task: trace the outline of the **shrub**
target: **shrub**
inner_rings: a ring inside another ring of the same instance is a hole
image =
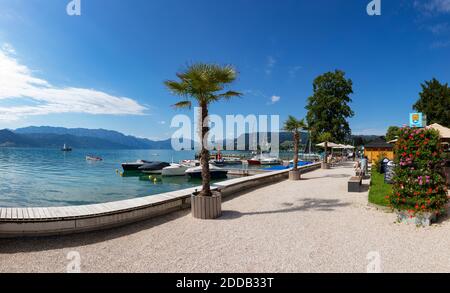
[[[416,129],[405,127],[400,130],[399,135],[399,139],[394,150],[396,164],[393,191],[391,195],[386,197],[389,202],[391,207],[398,210],[408,211],[411,216],[427,212],[445,213],[446,204],[448,203],[447,191],[445,180],[440,171],[444,160],[444,155],[441,147],[439,134],[436,130],[430,129]]]

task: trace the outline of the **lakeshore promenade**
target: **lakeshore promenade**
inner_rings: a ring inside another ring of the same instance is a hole
[[[367,256],[379,255],[382,272],[450,272],[450,221],[443,221],[430,227],[424,228],[395,223],[395,215],[368,206],[367,199],[368,192],[347,193],[347,182],[354,170],[349,164],[329,170],[317,170],[304,175],[300,182],[285,181],[231,197],[223,205],[223,218],[211,221],[194,220],[187,211],[178,212],[121,228],[77,235],[36,239],[0,239],[0,272],[65,272],[68,264],[67,253],[75,251],[80,254],[82,272],[264,272],[367,272],[367,267],[371,261]],[[367,191],[369,182],[365,181]]]

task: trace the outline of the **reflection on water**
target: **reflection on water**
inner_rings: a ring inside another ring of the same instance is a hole
[[[75,150],[69,153],[65,153],[54,149],[26,149],[0,148],[0,206],[7,207],[66,206],[99,203],[152,195],[196,186],[201,184],[201,180],[192,180],[187,177],[167,177],[156,176],[156,180],[150,179],[149,175],[126,173],[120,176],[122,171],[121,162],[130,162],[142,159],[157,161],[177,162],[184,159],[193,159],[196,154],[192,151],[177,152],[166,150]],[[102,157],[104,161],[98,162],[86,161],[86,155],[93,155]]]

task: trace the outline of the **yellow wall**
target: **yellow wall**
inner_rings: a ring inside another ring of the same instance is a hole
[[[386,157],[391,160],[394,160],[394,153],[392,149],[372,148],[366,148],[364,153],[368,158],[369,162],[374,163],[380,159],[382,159],[381,156]]]

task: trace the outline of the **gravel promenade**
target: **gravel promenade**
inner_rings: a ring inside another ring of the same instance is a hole
[[[80,235],[39,239],[0,240],[0,272],[65,272],[68,263],[67,254],[73,250],[81,254],[81,272],[366,272],[369,263],[368,254],[372,252],[380,253],[382,272],[450,272],[450,219],[428,228],[421,228],[395,223],[395,215],[377,210],[367,205],[367,192],[356,194],[347,193],[347,180],[354,170],[348,166],[329,170],[318,170],[304,175],[304,180],[297,182],[285,181],[234,197],[223,204],[224,214],[221,219],[212,221],[195,220],[185,211],[117,229]]]

